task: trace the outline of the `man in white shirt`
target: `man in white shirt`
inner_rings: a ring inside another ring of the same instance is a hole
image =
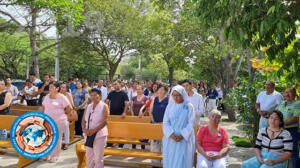
[[[193,91],[193,81],[189,79],[186,79],[182,81],[181,84],[185,89],[185,90],[188,94],[188,99],[193,106],[194,107],[195,117],[194,125],[199,125],[200,123],[200,118],[202,114],[204,114],[205,109],[204,106],[204,101],[201,95],[196,92]]]
[[[103,87],[104,81],[103,80],[99,80],[98,83],[98,85],[93,88],[95,88],[99,89],[101,92],[102,96],[102,100],[104,103],[107,98],[107,94],[108,96],[107,91],[107,89],[104,85]]]
[[[223,97],[223,92],[221,86],[220,82],[219,84],[218,82],[216,89],[218,93],[218,98],[220,101]]]
[[[272,81],[268,81],[267,80],[265,88],[267,90],[260,93],[259,94],[257,98],[256,105],[257,112],[259,113],[261,117],[260,116],[259,128],[265,128],[269,126],[268,121],[269,114],[271,113],[282,100],[283,99],[281,94],[279,92],[275,91],[275,83]]]

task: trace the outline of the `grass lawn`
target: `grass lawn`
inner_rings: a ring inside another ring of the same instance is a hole
[[[233,136],[232,138],[235,143],[236,146],[239,147],[251,148],[255,146],[255,144],[252,144],[248,138],[246,137]]]

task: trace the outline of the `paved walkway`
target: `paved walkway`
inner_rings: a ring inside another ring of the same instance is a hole
[[[231,138],[233,136],[241,136],[245,135],[243,131],[241,129],[241,125],[231,122],[222,122],[220,125],[226,129],[229,135],[230,139],[230,147],[231,147],[229,156],[229,168],[239,168],[241,164],[241,162],[246,160],[251,157],[254,156],[253,149],[249,148],[244,148],[236,147],[233,142]],[[75,144],[71,145],[67,151],[62,151],[61,155],[57,163],[37,162],[33,163],[25,168],[76,168],[77,166],[77,159],[75,149]],[[8,154],[4,155],[0,155],[0,168],[13,168],[17,161],[17,155],[13,154]],[[150,162],[150,160],[144,160],[133,158],[125,158],[111,157],[109,158],[124,160],[130,160],[146,162]],[[111,165],[107,165],[106,163],[105,168],[127,167],[131,166]],[[209,119],[205,118],[201,118],[201,125],[207,124]],[[131,148],[131,145],[127,145],[124,147],[128,148]],[[139,148],[139,146],[136,147]]]

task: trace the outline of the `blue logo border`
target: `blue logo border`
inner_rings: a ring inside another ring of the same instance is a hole
[[[34,159],[36,159],[44,157],[50,154],[50,153],[56,146],[58,141],[59,135],[59,131],[57,126],[54,120],[49,116],[48,115],[41,112],[38,112],[34,111],[32,112],[28,112],[21,115],[15,120],[10,130],[10,140],[14,148],[18,153],[27,158]],[[40,153],[34,153],[36,154],[29,153],[21,149],[17,143],[15,135],[16,130],[20,122],[24,120],[26,118],[31,117],[34,116],[42,118],[48,122],[49,123],[52,130],[53,136],[51,143],[47,149]]]

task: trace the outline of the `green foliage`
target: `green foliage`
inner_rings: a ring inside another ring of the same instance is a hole
[[[227,118],[222,118],[222,122],[234,122],[232,121]]]
[[[124,79],[135,79],[136,69],[133,67],[129,65],[125,65],[121,66],[121,77]]]
[[[24,6],[25,5],[30,6],[38,10],[46,9],[54,13],[58,22],[65,22],[70,21],[76,25],[77,24],[84,19],[82,12],[84,11],[83,4],[83,0],[8,0],[7,4]]]
[[[237,147],[253,148],[255,145],[249,141],[250,140],[246,137],[233,136],[232,139]]]
[[[272,1],[250,0],[237,0],[233,1],[215,0],[195,0],[196,9],[191,13],[197,16],[201,22],[207,29],[211,29],[211,27],[217,26],[224,29],[224,34],[228,40],[242,48],[250,48],[254,50],[258,50],[262,47],[267,47],[267,57],[271,62],[274,61],[282,63],[282,67],[277,74],[279,76],[286,76],[289,81],[297,82],[300,78],[299,61],[300,58],[299,53],[300,48],[298,43],[299,39],[296,37],[299,32],[300,1],[295,0],[287,1],[276,0]]]
[[[243,123],[243,127],[242,128],[251,142],[254,143],[258,132],[259,121],[259,117],[260,117],[255,108],[256,99],[258,94],[262,91],[263,91],[266,79],[261,75],[257,72],[256,74],[256,78],[252,80],[250,79],[242,79],[241,82],[241,86],[237,88],[232,88],[227,95],[227,98],[224,100],[222,100],[226,107],[227,108],[235,110],[238,109],[238,118],[237,122],[242,123]]]
[[[299,1],[287,1],[284,3],[280,0],[269,1],[251,0],[238,0],[234,1],[214,0],[196,0],[197,5],[196,12],[205,25],[209,26],[217,24],[220,24],[224,26],[227,37],[238,43],[241,43],[244,47],[253,46],[258,49],[262,46],[267,46],[270,48],[268,52],[273,58],[278,52],[282,52],[291,42],[292,40],[296,38],[297,30],[298,26],[296,22],[299,18],[300,11],[298,10],[300,4]]]
[[[4,32],[0,32],[0,70],[1,68],[0,75],[2,77],[6,76],[10,76],[13,78],[24,78],[26,70],[26,56],[30,55],[30,51],[27,46],[29,45],[29,40],[26,38],[24,38],[22,33],[14,35],[10,35],[10,33]]]
[[[158,74],[150,69],[143,69],[141,73],[142,79],[143,80],[150,80],[154,81],[158,80]]]

